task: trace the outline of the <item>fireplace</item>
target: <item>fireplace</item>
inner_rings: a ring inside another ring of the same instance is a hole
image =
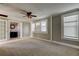
[[[10,32],[10,38],[17,38],[18,36],[18,32]]]

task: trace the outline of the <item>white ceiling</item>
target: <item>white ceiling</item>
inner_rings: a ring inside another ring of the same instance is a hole
[[[47,17],[47,16],[56,14],[64,12],[70,10],[77,8],[79,8],[79,4],[77,3],[12,3],[8,4],[0,4],[0,13],[1,13],[9,15],[9,19],[21,20],[25,20],[28,18],[23,17],[24,15],[20,13],[21,12],[15,9],[18,8],[28,11],[32,11],[33,13],[34,14],[38,16],[38,17],[32,19],[38,19]]]

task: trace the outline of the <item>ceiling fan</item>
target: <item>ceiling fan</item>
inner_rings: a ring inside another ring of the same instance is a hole
[[[25,14],[24,18],[25,17],[27,16],[28,18],[37,17],[37,16],[32,14],[32,12],[22,11],[26,13],[23,14]]]

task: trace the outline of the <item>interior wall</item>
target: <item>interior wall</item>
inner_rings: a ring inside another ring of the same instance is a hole
[[[7,20],[7,25],[6,23],[7,27],[7,40],[11,39],[10,38],[10,21]]]
[[[31,27],[30,23],[24,22],[22,24],[22,37],[26,37],[31,35],[31,32],[30,34],[31,30]]]
[[[52,39],[55,40],[61,40],[61,15],[56,15],[58,16],[52,16]]]
[[[33,33],[33,36],[36,38],[44,39],[48,39],[48,34],[42,33]]]
[[[52,40],[52,16],[48,17],[48,36],[49,40]]]

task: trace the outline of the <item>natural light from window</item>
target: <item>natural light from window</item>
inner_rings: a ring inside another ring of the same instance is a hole
[[[42,32],[46,32],[47,30],[47,20],[42,20],[41,23],[41,30]]]
[[[78,15],[73,15],[65,17],[64,18],[64,38],[65,38],[78,39]]]

